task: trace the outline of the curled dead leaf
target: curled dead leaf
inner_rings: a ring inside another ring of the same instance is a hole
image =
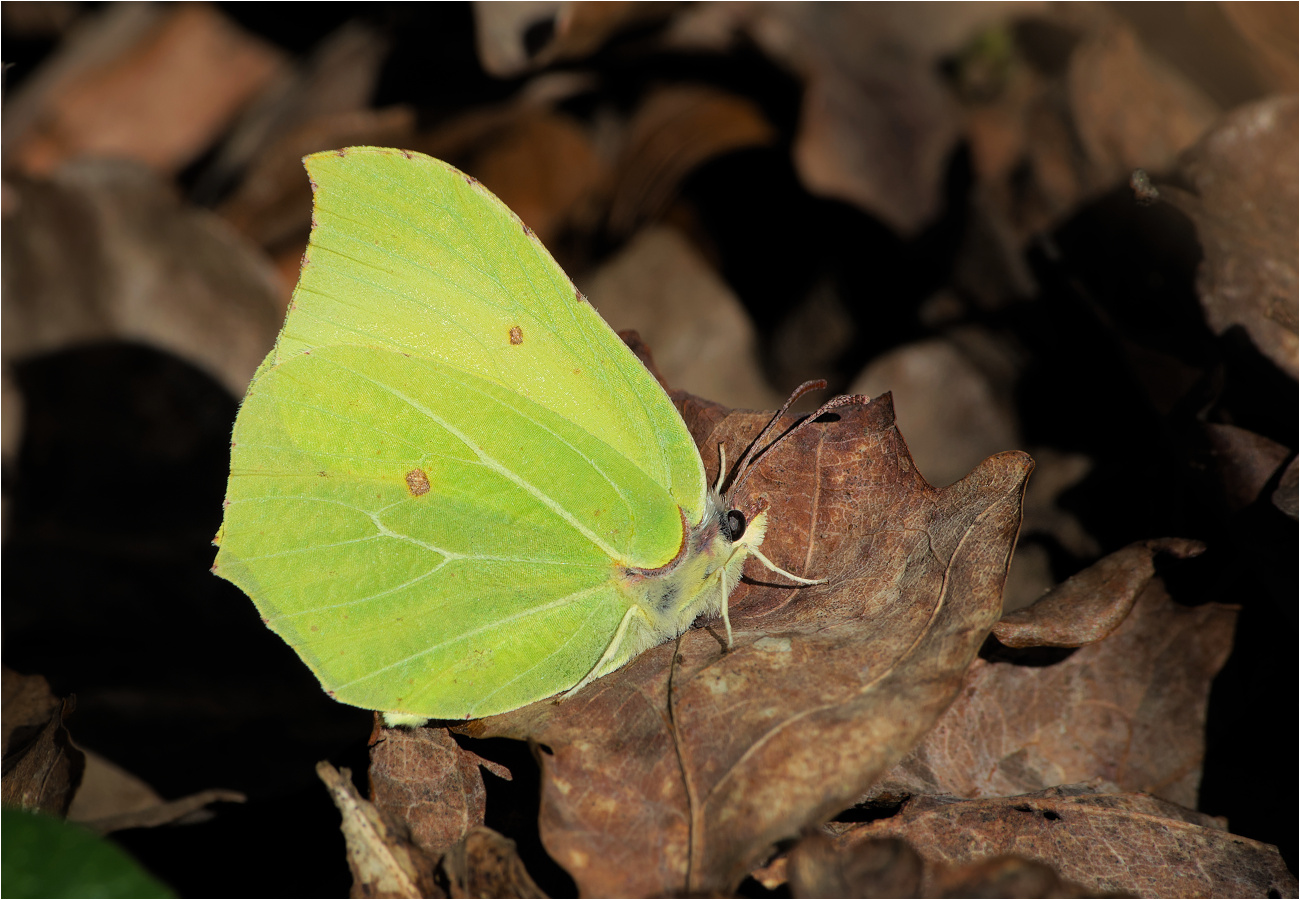
[[[354,878],[352,896],[371,898],[413,898],[445,896],[433,881],[433,865],[423,852],[404,836],[403,829],[358,794],[348,769],[337,770],[325,760],[316,766],[317,774],[326,786],[342,817],[341,827],[347,843],[348,862]]]
[[[171,824],[190,824],[211,819],[214,814],[206,807],[215,802],[243,803],[247,799],[242,793],[224,789],[208,789],[171,801],[166,800],[144,781],[111,761],[90,750],[80,748],[85,756],[85,770],[80,784],[67,813],[67,820],[80,823],[101,834],[135,828],[148,828]]]
[[[663,87],[651,93],[637,110],[629,125],[625,144],[620,156],[608,217],[609,228],[614,235],[629,235],[640,222],[656,218],[669,206],[685,176],[703,163],[717,156],[743,148],[767,145],[776,138],[775,130],[755,103],[739,96],[701,85]]]
[[[486,793],[480,768],[484,763],[478,756],[461,748],[445,728],[427,727],[414,729],[382,727],[377,716],[376,727],[371,737],[370,769],[371,800],[381,812],[405,824],[415,844],[431,858],[436,858],[463,839],[472,828],[483,824],[486,805]]]
[[[101,834],[136,828],[148,828],[174,824],[188,824],[206,820],[213,814],[205,808],[214,802],[245,803],[247,798],[240,792],[223,789],[208,789],[171,801],[164,801],[143,808],[95,818],[83,818],[69,814],[69,821],[76,821]]]
[[[1250,505],[1292,455],[1293,450],[1264,436],[1234,425],[1208,422],[1201,426],[1209,444],[1210,452],[1228,509],[1235,511]]]
[[[1217,603],[1187,608],[1172,602],[1158,578],[1145,585],[1123,621],[1106,637],[1057,659],[977,660],[969,670],[964,689],[926,737],[872,787],[865,800],[883,802],[919,795],[993,798],[1042,790],[1058,784],[1102,780],[1118,785],[1116,790],[1143,791],[1188,807],[1197,804],[1204,753],[1204,738],[1210,686],[1231,651],[1238,610]],[[1132,587],[1122,578],[1111,582],[1124,594]]]
[[[581,59],[597,50],[610,37],[627,28],[666,17],[677,4],[670,2],[561,2],[557,0],[531,0],[518,3],[477,2],[473,4],[479,57],[484,69],[498,78],[510,78],[559,60]]]
[[[1277,508],[1294,520],[1297,519],[1300,506],[1297,496],[1300,491],[1300,474],[1298,470],[1297,459],[1292,459],[1281,476],[1278,486],[1272,496],[1272,501]]]
[[[840,851],[830,836],[815,831],[798,842],[788,855],[786,869],[792,895],[797,898],[880,898],[917,896],[920,887],[923,863],[921,857],[905,842],[896,838],[861,842],[844,851]]]
[[[251,167],[260,166],[291,133],[314,130],[310,122],[363,118],[362,112],[377,117],[389,111],[368,109],[392,42],[378,30],[353,18],[324,38],[304,60],[284,69],[275,82],[264,90],[228,132],[209,162],[205,163],[193,190],[196,198],[209,203],[235,184],[237,192],[249,192],[245,172]],[[302,181],[301,155],[362,142],[378,146],[402,146],[397,144],[353,139],[322,143],[299,155],[296,176]],[[255,194],[267,192],[265,184],[251,190]]]
[[[440,863],[440,870],[448,886],[448,896],[452,898],[543,898],[547,896],[532,880],[519,857],[514,842],[489,828],[479,826],[471,829],[460,842],[447,851]]]
[[[903,234],[914,234],[940,211],[943,167],[959,135],[958,107],[939,78],[937,62],[943,51],[959,44],[966,30],[995,15],[994,6],[944,4],[920,15],[903,14],[901,8],[868,4],[760,4],[747,9],[746,29],[768,53],[803,74],[806,85],[794,155],[799,175],[812,192],[849,201],[879,217]]]
[[[1297,239],[1300,190],[1296,168],[1298,107],[1295,96],[1279,96],[1248,104],[1225,115],[1180,159],[1179,174],[1195,193],[1161,185],[1162,196],[1194,220],[1205,257],[1197,274],[1197,290],[1210,327],[1219,334],[1234,326],[1243,327],[1260,351],[1294,380],[1300,373],[1300,338],[1296,337],[1300,316],[1300,288],[1297,283]]]
[[[0,766],[0,797],[5,805],[62,817],[66,814],[81,780],[85,765],[84,755],[72,742],[62,720],[75,708],[75,698],[60,700],[51,693],[47,682],[40,676],[21,676],[6,668],[4,674],[5,715],[3,757]]]
[[[63,703],[51,690],[47,679],[40,675],[23,675],[3,666],[0,684],[0,704],[5,712],[0,720],[0,749],[6,757],[10,751],[11,740],[16,744],[26,744],[37,731],[41,730]]]
[[[921,895],[936,896],[939,886],[932,864],[964,865],[1014,853],[1043,864],[1092,893],[1163,897],[1220,896],[1294,896],[1298,885],[1275,847],[1231,834],[1214,818],[1142,794],[1102,792],[1086,785],[1068,785],[1026,795],[979,800],[930,797],[913,799],[896,816],[851,828],[835,840],[842,849],[866,838],[900,837],[909,842],[927,862]]]
[[[1091,171],[1089,179],[1094,190],[1122,181],[1136,168],[1163,169],[1170,165],[1179,152],[1193,143],[1213,120],[1218,108],[1191,84],[1142,47],[1133,31],[1115,20],[1102,22],[1089,29],[1070,59],[1067,86],[1078,142]]]
[[[1166,553],[1181,559],[1197,556],[1205,550],[1204,544],[1188,539],[1166,538],[1138,542],[1109,555],[1056,587],[1031,605],[1005,615],[993,628],[993,634],[1004,646],[1016,648],[1035,647],[1079,647],[1104,639],[1122,623],[1154,574],[1155,553]]]

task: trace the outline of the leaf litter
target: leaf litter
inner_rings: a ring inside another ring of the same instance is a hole
[[[10,493],[31,401],[18,391],[9,367],[88,340],[146,340],[210,372],[236,397],[272,336],[310,224],[298,156],[350,143],[401,145],[453,159],[520,209],[580,284],[593,273],[651,336],[668,384],[741,406],[769,407],[793,372],[849,385],[867,363],[957,347],[969,364],[904,400],[904,376],[892,371],[870,393],[896,388],[900,419],[930,406],[913,460],[881,397],[818,424],[765,461],[747,496],[775,513],[765,550],[786,569],[833,582],[794,589],[756,568],[732,597],[737,646],[727,654],[719,622],[705,623],[574,697],[466,727],[527,740],[541,765],[541,841],[575,881],[545,881],[554,893],[731,893],[741,879],[798,895],[1296,894],[1278,853],[1190,809],[1233,810],[1232,829],[1268,838],[1246,813],[1278,751],[1253,742],[1228,793],[1215,770],[1215,730],[1211,685],[1253,615],[1294,607],[1294,582],[1277,584],[1275,547],[1295,546],[1295,429],[1276,425],[1295,404],[1295,105],[1294,78],[1293,14],[1236,8],[1150,12],[1097,6],[981,5],[945,12],[760,9],[742,5],[537,5],[509,11],[478,4],[480,65],[515,83],[450,79],[459,56],[403,48],[453,33],[331,19],[289,54],[209,7],[29,16],[5,7],[6,36],[39,28],[64,41],[41,76],[16,82],[4,115],[6,540],[11,604],[33,531]],[[342,779],[329,782],[373,854],[414,862],[356,877],[357,894],[538,896],[545,866],[503,804],[532,782],[527,757],[492,762],[504,745],[432,728],[371,734],[371,807]],[[88,751],[80,780],[59,699],[20,729],[5,677],[5,797],[43,781],[39,802],[108,827],[154,824],[226,794],[204,791],[170,803],[146,781]],[[1150,172],[1118,292],[1094,285],[1108,258],[1081,256],[1063,236],[1088,216],[1126,201],[1134,166]],[[1185,295],[1204,308],[1205,336],[1165,312],[1182,272],[1151,265],[1176,208],[1189,217],[1185,238],[1204,258]],[[722,441],[733,461],[764,419],[677,395],[711,471]],[[850,209],[904,239],[864,265],[862,231],[835,235]],[[1063,346],[1052,328],[1088,336],[1091,356],[1059,356],[1077,395],[1044,364]],[[1021,445],[1038,461],[1009,578],[1027,456],[981,456]],[[433,108],[415,87],[422,79],[467,85],[464,101]],[[739,232],[719,228],[708,194],[730,177]],[[981,379],[981,417],[968,417],[946,380]],[[108,148],[178,182],[181,192],[101,158]],[[164,753],[178,738],[153,727],[118,742]],[[755,318],[754,331],[708,319],[718,302]],[[244,747],[283,744],[283,720],[269,718]],[[36,645],[11,614],[7,662]],[[1242,644],[1232,660],[1266,668],[1294,650],[1251,655]],[[1270,683],[1252,682],[1242,713],[1266,709]],[[104,696],[79,690],[91,733]],[[701,327],[727,332],[708,356],[698,353]],[[319,815],[300,814],[282,831],[307,836]],[[603,265],[623,241],[638,267]],[[1094,850],[1122,845],[1131,871]],[[248,65],[209,65],[226,46]],[[960,835],[983,834],[988,852],[974,853]],[[820,195],[792,208],[783,190]],[[308,704],[275,702],[298,722]],[[197,206],[214,207],[244,240]]]

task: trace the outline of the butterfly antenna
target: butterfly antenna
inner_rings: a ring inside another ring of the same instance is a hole
[[[790,406],[808,392],[825,388],[827,383],[822,379],[806,381],[795,389],[780,409],[773,416],[768,423],[753,440],[737,464],[732,487],[733,493],[735,487],[749,467],[763,441],[774,428],[780,419],[788,410]]]
[[[725,445],[719,442],[718,449],[720,458],[717,482],[714,487],[714,493],[721,496],[724,481],[726,477],[727,467],[726,462]]]
[[[810,391],[825,388],[825,380],[814,380],[800,385],[754,440],[737,465],[737,470],[728,495],[736,494],[752,470],[757,460],[781,442],[792,437],[824,414],[842,406],[863,402],[865,398],[857,395],[841,395],[833,398],[764,446],[763,441],[776,427],[779,421],[793,403]]]

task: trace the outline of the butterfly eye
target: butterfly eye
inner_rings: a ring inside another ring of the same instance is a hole
[[[724,528],[727,535],[731,542],[737,541],[744,535],[746,524],[746,520],[743,514],[738,510],[733,509],[727,513],[724,518]]]

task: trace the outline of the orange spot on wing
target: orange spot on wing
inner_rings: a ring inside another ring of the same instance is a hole
[[[512,345],[519,345],[523,343],[523,335],[521,327],[518,325],[513,325],[509,331],[509,340]]]
[[[418,497],[427,493],[430,489],[430,482],[425,472],[422,469],[416,468],[406,474],[405,479],[410,493],[414,496]]]

